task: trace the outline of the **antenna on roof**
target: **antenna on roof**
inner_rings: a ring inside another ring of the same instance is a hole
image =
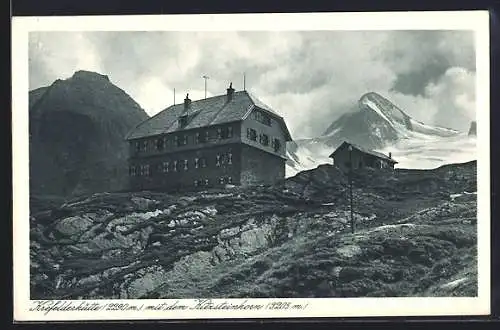
[[[211,78],[206,75],[203,75],[202,77],[204,80],[205,93],[205,97],[204,97],[206,100],[207,88],[207,79],[209,79]]]
[[[175,105],[175,87],[173,90],[173,99],[174,97],[173,105]]]
[[[244,71],[243,76],[243,88],[244,92],[246,89],[246,85],[245,87],[246,83],[246,74]]]

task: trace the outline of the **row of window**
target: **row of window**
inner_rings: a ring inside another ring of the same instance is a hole
[[[166,137],[162,137],[152,140],[135,141],[135,148],[136,152],[144,152],[153,150],[157,151],[161,151],[173,147],[179,147],[187,145],[191,139],[189,134],[179,134],[174,136]],[[207,130],[203,132],[196,132],[192,137],[192,143],[197,144],[204,143],[211,140],[211,130]],[[227,127],[220,127],[215,130],[216,135],[216,139],[228,139],[233,137],[233,129],[232,125]]]
[[[268,135],[263,133],[262,133],[258,135],[259,139],[259,143],[260,143],[264,146],[269,146],[270,139]],[[247,128],[247,138],[253,141],[257,141],[257,133],[255,129],[251,128]],[[271,144],[271,146],[275,152],[279,151],[281,147],[281,143],[279,139],[277,138],[273,138]]]
[[[198,158],[194,158],[191,163],[188,159],[181,160],[165,161],[157,166],[157,171],[160,173],[167,173],[172,172],[187,171],[192,166],[196,169],[203,168],[207,167],[207,159],[203,157]],[[148,164],[143,165],[131,166],[129,169],[129,176],[151,176],[150,165]],[[233,165],[232,152],[228,152],[223,154],[217,154],[215,160],[215,166],[220,167],[223,165]]]
[[[210,184],[210,180],[208,179],[197,179],[195,180],[194,181],[194,186],[196,187],[205,186],[209,186]],[[227,184],[231,184],[233,183],[231,175],[226,177],[221,177],[218,179],[218,183],[221,185]]]

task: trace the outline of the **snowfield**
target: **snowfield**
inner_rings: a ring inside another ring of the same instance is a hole
[[[445,164],[458,163],[462,163],[477,159],[476,150],[476,137],[463,134],[450,137],[436,137],[432,139],[403,139],[396,144],[377,151],[385,153],[391,152],[394,159],[398,161],[395,168],[429,169],[436,168]]]

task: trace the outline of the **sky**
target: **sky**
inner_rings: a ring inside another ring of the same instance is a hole
[[[356,111],[356,103],[365,92],[377,92],[390,100],[414,118],[425,123],[466,131],[475,116],[475,55],[474,34],[469,31],[292,31],[152,32],[29,32],[29,90],[52,84],[53,80],[69,78],[76,70],[88,70],[108,75],[111,81],[130,95],[150,116],[172,105],[176,90],[176,104],[182,101],[188,91],[192,100],[204,98],[204,82],[203,75],[207,75],[207,96],[223,94],[231,81],[235,90],[242,90],[244,73],[246,88],[284,117],[294,139],[319,136],[339,116],[350,111]]]

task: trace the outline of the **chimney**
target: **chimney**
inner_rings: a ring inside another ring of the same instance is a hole
[[[228,89],[227,90],[227,102],[230,102],[232,100],[233,96],[235,90],[232,87],[232,82],[231,82]]]
[[[186,97],[184,100],[184,111],[187,112],[188,112],[191,106],[191,100],[189,98],[189,92],[188,94],[187,92]]]
[[[393,153],[389,152],[388,157],[392,159],[392,154]]]

